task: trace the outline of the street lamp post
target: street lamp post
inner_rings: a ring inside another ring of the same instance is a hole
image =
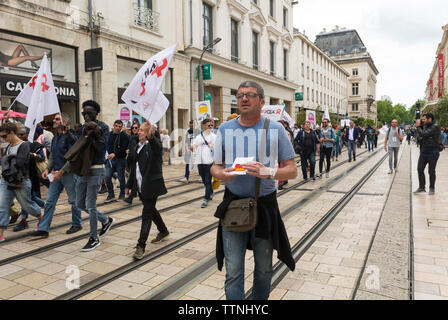
[[[339,119],[340,121],[339,116],[339,111],[341,104],[341,102],[348,99],[349,98],[344,98],[340,100],[337,107],[337,122],[339,125]],[[347,113],[347,110],[346,111]]]
[[[202,65],[202,61],[204,53],[209,49],[218,43],[222,40],[221,38],[217,37],[204,48],[202,52],[199,60],[198,73],[199,73],[198,78],[198,101],[202,101],[203,99],[203,82]]]

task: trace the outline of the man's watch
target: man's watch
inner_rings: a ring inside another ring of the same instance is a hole
[[[269,172],[269,179],[274,179],[275,173],[276,173],[276,169],[274,168],[268,168]]]

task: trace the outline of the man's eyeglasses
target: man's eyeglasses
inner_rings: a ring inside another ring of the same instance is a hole
[[[0,135],[1,138],[6,139],[8,135]]]
[[[61,119],[59,118],[54,118],[55,121],[61,121]]]
[[[236,98],[239,99],[243,99],[244,95],[245,96],[249,99],[253,99],[261,95],[258,95],[260,94],[254,93],[250,92],[252,93],[245,93],[247,94],[240,93],[236,95]]]
[[[209,125],[206,126],[208,127],[213,127],[213,125],[211,124]]]

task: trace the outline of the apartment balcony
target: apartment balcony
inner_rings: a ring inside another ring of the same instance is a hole
[[[159,18],[160,14],[159,13],[152,10],[151,9],[140,6],[136,3],[134,5],[134,23],[135,25],[146,29],[155,32],[159,32]]]

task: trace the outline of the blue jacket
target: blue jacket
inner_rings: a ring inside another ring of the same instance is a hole
[[[359,131],[358,127],[355,126],[354,129],[353,135],[354,141],[359,140],[360,134],[359,136]],[[346,128],[346,132],[345,141],[348,142],[349,140],[349,131],[350,127],[348,127]]]
[[[301,130],[297,135],[294,141],[294,143],[298,145],[304,153],[312,153],[316,152],[317,148],[317,145],[319,142],[316,132],[313,130],[310,131],[311,135],[312,133],[313,141],[313,149],[311,150],[304,150],[304,135],[305,131],[303,130]]]
[[[62,169],[66,163],[64,156],[77,140],[76,136],[72,134],[68,136],[62,133],[60,134],[56,133],[52,139],[51,148],[51,154],[52,160],[49,167],[49,171],[55,170],[56,171]]]

